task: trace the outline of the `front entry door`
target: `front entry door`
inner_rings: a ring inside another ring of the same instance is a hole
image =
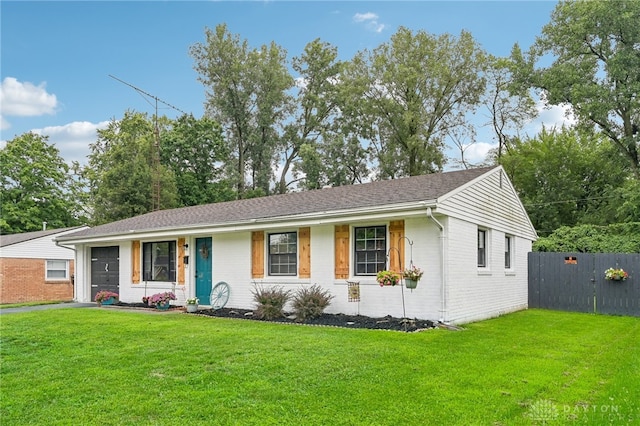
[[[196,238],[196,259],[195,282],[196,296],[200,301],[201,304],[210,304],[210,295],[212,287],[212,240],[211,236],[206,238]]]
[[[97,293],[103,290],[119,293],[119,246],[111,247],[91,247],[91,300],[93,301]]]

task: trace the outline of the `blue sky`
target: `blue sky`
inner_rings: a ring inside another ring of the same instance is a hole
[[[253,1],[249,2],[223,1],[77,1],[2,1],[0,5],[1,25],[1,144],[29,131],[47,135],[67,161],[75,160],[85,163],[90,144],[96,140],[96,129],[105,127],[108,120],[121,118],[127,109],[154,114],[153,101],[108,76],[113,75],[182,110],[201,118],[204,110],[205,88],[197,79],[193,60],[188,53],[189,47],[204,40],[204,30],[226,22],[229,31],[256,48],[273,41],[287,50],[289,59],[301,54],[305,45],[318,38],[337,47],[340,59],[349,60],[360,50],[373,49],[385,42],[402,26],[435,34],[447,33],[458,35],[462,29],[468,30],[487,52],[497,56],[507,56],[515,42],[528,49],[549,19],[556,1]],[[524,131],[534,134],[542,122],[550,126],[562,122],[562,109],[553,109],[544,113]],[[489,131],[479,129],[478,144],[466,154],[473,160],[481,158],[493,142]],[[160,103],[159,113],[174,117],[179,113]]]

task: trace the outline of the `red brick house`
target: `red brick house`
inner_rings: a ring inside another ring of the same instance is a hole
[[[47,301],[69,301],[73,299],[74,259],[75,254],[73,248],[56,244],[53,239],[62,235],[81,230],[87,227],[72,227],[9,235],[0,235],[0,304]]]

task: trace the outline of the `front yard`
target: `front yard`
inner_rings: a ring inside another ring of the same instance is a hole
[[[534,310],[467,325],[464,331],[431,330],[414,333],[276,324],[179,314],[151,314],[102,308],[98,309],[60,309],[0,316],[0,420],[1,424],[200,425],[433,425],[639,424],[640,418],[640,318],[603,316]]]

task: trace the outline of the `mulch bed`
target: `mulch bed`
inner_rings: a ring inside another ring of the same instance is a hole
[[[414,332],[436,328],[438,324],[430,320],[410,319],[399,318],[388,316],[379,318],[375,318],[359,315],[331,314],[325,313],[316,318],[306,320],[302,322],[296,320],[294,316],[290,315],[283,317],[270,320],[261,319],[254,316],[253,311],[244,309],[224,308],[215,310],[211,309],[201,309],[190,315],[198,315],[225,318],[229,318],[280,323],[299,324],[348,328],[387,330],[406,332]],[[118,302],[113,306],[121,306],[126,307],[157,310],[155,308],[151,308],[141,303],[128,303]],[[168,311],[179,310],[184,310],[184,307],[172,307]]]

